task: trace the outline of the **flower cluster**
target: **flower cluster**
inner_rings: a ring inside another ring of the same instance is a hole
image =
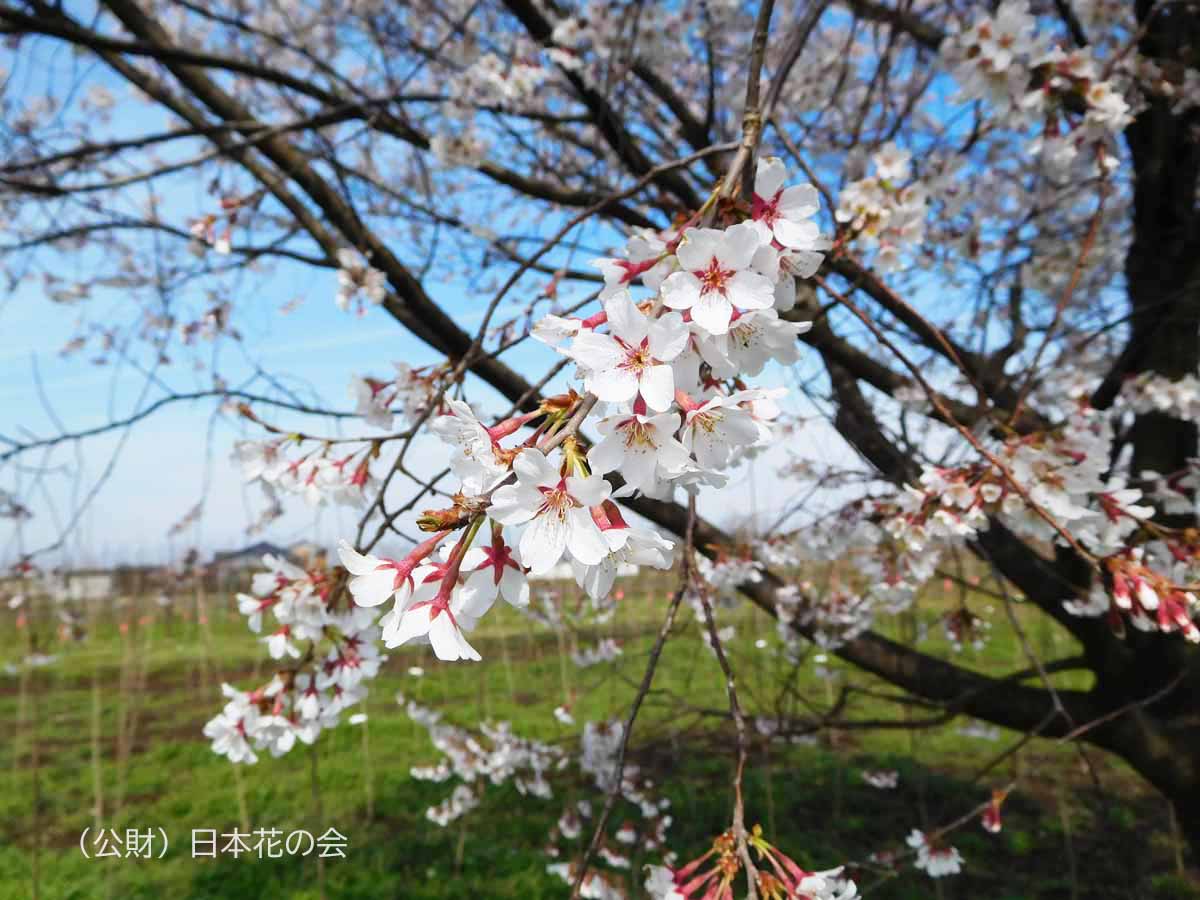
[[[889,790],[897,788],[899,781],[899,773],[895,770],[864,770],[860,773],[864,783],[881,790]]]
[[[619,644],[613,638],[603,638],[595,647],[576,650],[571,653],[571,658],[575,665],[581,668],[587,668],[598,664],[615,660],[622,652]]]
[[[881,503],[886,531],[914,557],[939,553],[941,547],[972,538],[995,518],[1022,534],[1040,540],[1072,541],[1104,561],[1101,574],[1088,598],[1069,598],[1064,606],[1075,615],[1107,616],[1115,631],[1123,631],[1123,615],[1139,629],[1181,633],[1189,640],[1200,640],[1200,632],[1193,620],[1200,603],[1183,585],[1193,583],[1197,551],[1187,533],[1169,534],[1151,523],[1154,511],[1139,488],[1128,487],[1122,479],[1108,476],[1114,436],[1111,416],[1080,406],[1057,431],[1009,438],[994,448],[1003,470],[986,461],[950,469],[925,467],[918,487],[908,486],[891,507]],[[1151,390],[1134,390],[1142,409],[1173,404],[1187,394],[1148,380],[1143,383]],[[972,618],[945,622],[949,638],[957,644],[981,639],[981,623]],[[1185,488],[1175,482],[1172,492],[1178,500],[1187,500]],[[1130,543],[1147,534],[1157,538],[1137,546]]]
[[[360,446],[348,451],[328,442],[308,441],[300,434],[264,440],[239,440],[234,445],[234,458],[241,466],[244,482],[259,484],[274,504],[280,492],[300,496],[312,507],[327,504],[361,506],[380,484],[369,469],[373,457],[372,448]],[[305,450],[304,443],[317,445]]]
[[[1151,372],[1144,372],[1122,384],[1122,397],[1134,412],[1140,414],[1155,412],[1163,413],[1185,421],[1200,421],[1200,376],[1189,374],[1175,381]]]
[[[438,369],[414,368],[405,363],[393,363],[396,373],[394,378],[386,380],[368,377],[352,377],[348,393],[355,402],[355,413],[369,425],[385,429],[393,427],[395,411],[399,411],[402,421],[413,422],[427,411],[442,372]]]
[[[559,747],[520,737],[513,733],[508,723],[482,724],[477,733],[442,721],[441,714],[398,695],[396,699],[405,707],[410,719],[427,730],[433,745],[443,756],[434,766],[412,767],[410,774],[416,779],[441,782],[453,777],[462,781],[444,801],[427,810],[427,819],[443,827],[477,806],[483,789],[489,783],[496,786],[511,782],[521,794],[546,799],[553,794],[547,775],[566,768],[569,759]]]
[[[664,853],[667,833],[672,824],[669,798],[658,795],[655,784],[648,778],[641,777],[637,765],[626,764],[617,796],[627,813],[625,818],[611,820],[621,823],[610,833],[603,833],[595,857],[612,870],[630,870],[635,853]],[[592,779],[592,787],[606,793],[610,789],[616,761],[615,756],[623,731],[618,723],[590,723],[585,724],[580,759],[581,772]],[[573,842],[583,837],[585,844],[591,827],[592,803],[585,799],[566,808],[550,834],[546,849],[547,855],[559,861],[567,851],[560,846],[561,841]],[[627,894],[617,879],[610,877],[616,873],[603,870],[590,871],[582,896],[626,898]],[[576,862],[563,860],[549,864],[547,870],[571,884],[578,870]]]
[[[658,498],[726,480],[723,472],[770,442],[779,392],[744,387],[741,377],[761,372],[768,361],[793,362],[797,335],[805,327],[778,317],[794,300],[794,274],[815,271],[824,244],[811,218],[817,210],[816,191],[809,186],[783,188],[784,171],[778,158],[759,160],[752,206],[722,228],[690,223],[669,234],[634,236],[625,258],[596,261],[606,279],[601,313],[584,320],[549,317],[533,333],[574,362],[588,396],[571,393],[545,400],[537,409],[487,427],[467,403],[450,397],[429,429],[453,448],[451,470],[459,482],[452,508],[427,511],[417,525],[434,535],[401,560],[361,555],[343,544],[341,558],[354,577],[348,587],[359,605],[372,606],[395,600],[382,622],[387,647],[428,639],[441,659],[479,659],[464,636],[500,595],[518,608],[529,605],[525,574],[543,575],[564,560],[593,601],[606,599],[622,566],[670,567],[674,545],[653,531],[630,525],[615,499],[639,493]],[[579,426],[595,405],[600,439],[588,451],[581,445]],[[367,383],[364,407],[382,422],[384,402]],[[638,281],[655,294],[638,302],[632,293]],[[620,476],[617,491],[605,476]],[[506,446],[507,439],[528,434],[522,441]]]
[[[680,867],[651,866],[644,886],[648,895],[657,900],[733,900],[735,881],[744,868],[738,852],[738,841],[731,830],[716,838],[706,853]],[[841,877],[842,868],[810,873],[764,838],[761,827],[756,825],[745,837],[746,844],[757,856],[756,891],[764,900],[849,900],[859,895],[855,883]]]
[[[871,158],[874,174],[846,185],[839,197],[836,219],[847,227],[853,236],[866,246],[876,249],[875,266],[884,271],[895,269],[900,264],[902,251],[920,243],[924,236],[927,208],[929,197],[926,186],[920,181],[913,179],[910,167],[911,154],[890,143],[880,148]]]
[[[1115,166],[1116,158],[1106,147],[1132,119],[1129,104],[1114,81],[1103,76],[1102,67],[1089,46],[1067,52],[1036,33],[1037,23],[1025,0],[1005,0],[992,15],[981,15],[967,29],[948,36],[939,52],[960,86],[962,99],[985,99],[993,105],[1001,120],[1021,128],[1046,122],[1044,132],[1031,149],[1040,154],[1054,173],[1065,174],[1086,148],[1094,150],[1088,161],[1104,172]]]
[[[307,571],[277,557],[265,556],[266,571],[254,575],[251,594],[238,594],[238,608],[253,633],[262,633],[269,617],[272,629],[261,639],[279,667],[267,683],[247,693],[226,685],[222,688],[228,701],[221,713],[205,725],[204,734],[212,741],[214,751],[236,763],[256,763],[258,751],[267,750],[274,756],[283,755],[299,741],[311,745],[323,729],[337,725],[343,712],[360,703],[366,695],[366,682],[375,677],[385,658],[378,652],[378,630],[373,612],[344,603],[329,574],[323,570]]]
[[[337,275],[338,289],[336,297],[337,306],[344,311],[349,310],[352,304],[357,303],[357,310],[361,314],[365,311],[364,300],[371,305],[381,305],[387,296],[387,279],[385,273],[372,267],[362,253],[352,248],[342,248],[337,251],[338,270]]]
[[[940,842],[917,829],[913,829],[907,839],[907,843],[916,853],[915,867],[924,871],[932,878],[939,878],[961,873],[964,861],[957,848]]]
[[[1164,573],[1161,566],[1148,565],[1150,559],[1163,559],[1162,550],[1152,545],[1148,548],[1131,548],[1104,559],[1104,578],[1093,590],[1089,602],[1067,601],[1065,607],[1076,615],[1094,616],[1107,614],[1111,626],[1119,633],[1123,632],[1123,613],[1138,630],[1165,633],[1179,632],[1189,642],[1200,642],[1200,631],[1194,619],[1200,603],[1194,593],[1179,586],[1180,576],[1191,573],[1187,564],[1195,561],[1196,547],[1185,549],[1183,544],[1174,544],[1168,552],[1181,571]]]
[[[964,646],[969,646],[976,650],[982,650],[986,643],[991,624],[988,620],[977,615],[964,607],[945,612],[940,619],[946,638],[956,652],[961,652]]]

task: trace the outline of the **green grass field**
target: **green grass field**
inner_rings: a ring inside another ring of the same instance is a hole
[[[482,664],[441,664],[421,646],[393,651],[366,704],[368,723],[325,732],[315,747],[236,769],[212,753],[200,729],[220,708],[223,679],[246,689],[267,680],[270,661],[223,596],[207,598],[208,628],[199,625],[192,600],[166,614],[148,599],[95,614],[85,641],[52,644],[57,663],[0,677],[0,900],[37,898],[533,898],[566,896],[564,883],[546,873],[544,845],[566,802],[601,799],[572,769],[554,800],[523,797],[510,785],[487,788],[481,808],[443,829],[425,819],[425,809],[448,795],[455,784],[414,781],[408,769],[438,760],[424,729],[411,722],[393,698],[400,691],[467,727],[483,719],[508,721],[520,735],[571,745],[578,738],[551,715],[555,705],[572,696],[576,722],[623,717],[642,674],[669,581],[630,582],[613,626],[594,634],[558,635],[499,607],[473,641],[485,658]],[[878,898],[1160,898],[1200,896],[1178,872],[1182,852],[1163,801],[1113,758],[1088,750],[1097,785],[1076,748],[1036,739],[977,781],[973,776],[1017,738],[1005,732],[994,742],[960,734],[960,720],[932,729],[826,729],[811,746],[755,740],[747,780],[747,816],[804,865],[819,869],[901,846],[910,828],[946,824],[988,798],[990,789],[1018,776],[1020,784],[1005,806],[1005,830],[990,836],[972,821],[952,838],[966,859],[965,874],[936,883],[907,865],[894,876],[878,870],[859,872],[859,888]],[[719,669],[684,609],[634,734],[634,758],[672,800],[670,843],[683,861],[702,852],[728,822],[733,741]],[[731,650],[750,715],[805,715],[826,706],[832,689],[808,663],[795,671],[776,652],[773,623],[743,607],[721,619],[739,628]],[[345,858],[191,858],[192,829],[232,830],[239,826],[320,832],[332,826],[349,839]],[[164,858],[83,858],[79,836],[95,827],[165,831],[171,845]],[[991,641],[982,652],[964,651],[962,660],[987,672],[1007,672],[1027,665],[999,609]],[[625,652],[616,662],[579,670],[561,652],[575,641],[587,646],[615,629]],[[928,625],[928,651],[952,653],[935,621],[942,599],[930,596],[901,628]],[[851,718],[901,720],[906,713],[894,703],[857,693],[848,708]],[[27,653],[29,633],[8,610],[0,663],[17,661]],[[1048,659],[1072,652],[1022,609],[1031,640]],[[897,768],[900,788],[882,792],[862,782],[862,768]],[[33,634],[51,633],[50,611],[33,606]],[[839,668],[840,681],[884,691],[863,674]],[[635,858],[631,881],[640,886],[639,865],[659,860]]]

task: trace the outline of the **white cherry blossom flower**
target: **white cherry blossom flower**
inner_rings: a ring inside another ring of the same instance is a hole
[[[478,419],[468,404],[454,398],[446,398],[446,404],[451,408],[451,414],[437,417],[430,424],[429,429],[444,441],[454,447],[456,451],[451,460],[451,471],[461,480],[463,492],[470,495],[483,494],[508,473],[507,467],[498,460],[495,452],[496,444],[488,430]]]
[[[688,332],[679,314],[668,314],[654,320],[637,309],[627,292],[619,292],[609,297],[605,303],[609,332],[605,334],[590,330],[580,330],[567,353],[584,369],[586,389],[605,402],[627,402],[640,395],[651,409],[661,412],[670,407],[674,390],[673,370],[668,363],[682,351],[688,339]]]
[[[611,489],[603,478],[594,474],[584,477],[562,474],[558,465],[551,463],[541,451],[533,448],[521,451],[513,462],[513,469],[517,476],[517,484],[504,484],[494,492],[489,515],[503,525],[528,524],[519,541],[520,558],[533,574],[542,574],[556,564],[565,552],[583,565],[595,565],[608,553],[608,546],[591,516],[590,509],[606,500]]]
[[[384,429],[391,429],[393,421],[393,415],[390,409],[390,404],[395,392],[386,390],[393,384],[375,379],[355,376],[351,379],[349,392],[356,405],[355,413],[363,418],[367,424]]]
[[[594,601],[608,597],[621,564],[646,565],[661,569],[668,569],[673,561],[674,544],[653,531],[628,527],[614,502],[607,501],[592,512],[609,549],[605,557],[595,564],[587,566],[572,560],[572,566],[577,584],[584,589]]]
[[[469,574],[463,587],[464,601],[477,617],[485,613],[497,596],[501,596],[514,607],[523,608],[529,605],[529,586],[517,551],[506,543],[499,528],[494,528],[491,545],[471,549],[464,558],[461,572]]]
[[[725,333],[734,309],[763,309],[774,305],[774,284],[770,279],[751,268],[752,261],[763,240],[753,223],[743,222],[722,231],[708,228],[690,229],[684,235],[676,254],[682,270],[671,274],[662,285],[663,304],[672,309],[690,309],[692,320],[709,332],[715,334]]]
[[[787,174],[783,161],[777,157],[763,157],[758,160],[752,205],[752,223],[759,233],[762,243],[768,244],[773,240],[785,248],[799,250],[815,250],[820,240],[819,228],[812,218],[820,208],[819,193],[810,183],[783,187]]]
[[[923,832],[914,828],[907,839],[908,845],[914,849],[917,855],[915,866],[924,871],[932,878],[938,878],[960,873],[964,861],[958,850],[954,846],[931,843]]]
[[[788,366],[800,358],[800,349],[796,338],[811,329],[811,322],[790,322],[780,318],[774,308],[735,313],[727,333],[707,336],[699,342],[700,355],[712,368],[714,377],[720,379],[759,375],[768,361],[773,360]]]
[[[678,412],[667,412],[651,416],[637,414],[609,416],[596,422],[596,429],[602,436],[589,452],[588,459],[593,472],[600,474],[618,471],[627,484],[618,494],[627,494],[633,491],[652,491],[663,481],[679,473],[688,466],[690,459],[688,451],[673,435],[681,423]]]
[[[386,647],[392,648],[419,639],[427,639],[437,658],[447,662],[465,659],[478,661],[482,658],[463,635],[463,626],[474,626],[475,618],[466,607],[466,600],[458,587],[458,572],[452,563],[421,566],[415,573],[415,579],[418,583],[406,605],[397,607],[384,618],[383,638]]]
[[[378,305],[384,301],[387,291],[387,279],[383,272],[370,266],[363,254],[352,248],[342,248],[337,251],[337,259],[339,266],[337,277],[338,281],[337,306],[344,311],[348,310],[355,297],[360,295],[366,298],[371,304]]]
[[[214,753],[228,757],[232,763],[246,762],[252,764],[258,761],[248,739],[258,731],[260,715],[256,706],[250,702],[249,695],[223,683],[222,692],[229,700],[221,713],[205,724],[203,734],[212,741]]]
[[[534,338],[551,347],[557,347],[580,332],[583,320],[548,314],[542,317],[533,325],[530,333]]]
[[[606,281],[601,293],[601,300],[628,287],[639,278],[652,290],[657,290],[662,281],[671,270],[671,262],[666,258],[667,249],[662,239],[651,231],[644,231],[630,236],[625,248],[627,259],[603,258],[593,260],[592,265],[599,269]]]
[[[680,405],[686,410],[681,442],[695,457],[700,466],[706,469],[719,469],[727,465],[736,449],[754,444],[759,438],[759,429],[751,413],[739,406],[740,397],[717,395],[700,404],[687,397],[679,396]]]

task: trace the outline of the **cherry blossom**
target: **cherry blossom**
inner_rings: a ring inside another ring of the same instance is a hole
[[[907,838],[907,844],[916,851],[915,867],[924,871],[932,878],[939,878],[961,873],[964,860],[958,850],[952,846],[930,841],[929,836],[915,828]]]
[[[682,270],[669,275],[662,285],[663,302],[668,308],[689,311],[693,321],[714,335],[727,332],[734,309],[765,309],[774,305],[774,287],[771,280],[751,268],[751,263],[763,240],[753,223],[741,223],[724,230],[705,228],[691,229],[685,232],[677,250],[677,257]]]
[[[740,376],[758,376],[770,360],[788,366],[800,358],[800,349],[797,338],[811,328],[810,322],[792,322],[781,320],[777,311],[773,308],[734,313],[728,332],[707,336],[699,342],[700,355],[712,368],[714,377],[724,379]]]
[[[486,609],[498,594],[515,607],[526,607],[529,602],[529,587],[517,551],[506,543],[500,528],[493,525],[491,544],[469,550],[464,557],[462,571],[468,574],[463,588],[464,600],[472,609]]]
[[[443,535],[438,534],[426,541],[401,561],[359,554],[344,540],[339,543],[338,552],[343,565],[351,575],[348,586],[356,604],[367,607],[379,606],[395,596],[399,607],[404,607],[414,588],[413,572],[437,545]]]
[[[626,402],[640,396],[650,409],[660,413],[670,407],[675,389],[672,368],[667,364],[681,352],[688,339],[688,332],[677,313],[652,319],[637,309],[627,292],[619,292],[608,297],[605,303],[609,332],[605,334],[592,330],[581,330],[575,337],[568,353],[585,371],[585,386],[600,399],[609,402]]]
[[[259,730],[259,714],[257,709],[249,700],[249,696],[225,684],[221,688],[228,701],[221,714],[204,725],[204,733],[213,743],[214,752],[227,757],[234,763],[256,763],[257,757],[250,745],[250,737]]]
[[[545,573],[567,553],[576,561],[587,566],[596,565],[609,553],[609,547],[592,518],[590,507],[600,505],[608,496],[612,488],[598,475],[564,474],[562,465],[555,465],[538,449],[526,449],[519,453],[512,464],[518,482],[503,485],[494,492],[489,515],[503,525],[526,525],[519,543],[521,559],[533,574]]]
[[[339,308],[344,311],[349,309],[355,298],[364,298],[370,303],[376,305],[383,303],[387,293],[387,283],[385,274],[369,265],[365,257],[359,252],[351,248],[342,248],[337,252],[338,265],[338,291],[336,301]]]
[[[682,438],[683,445],[694,454],[697,461],[704,468],[718,469],[726,466],[737,449],[751,445],[760,439],[759,429],[751,413],[739,405],[739,398],[735,396],[717,395],[700,403],[681,393],[678,397],[679,404],[685,410]]]
[[[508,473],[508,467],[497,458],[498,443],[486,427],[482,425],[468,404],[453,398],[445,398],[451,411],[449,415],[436,417],[429,425],[430,430],[456,449],[451,461],[451,469],[463,484],[464,491],[471,494],[482,494]]]
[[[752,222],[759,232],[761,243],[765,245],[774,242],[781,248],[791,251],[798,268],[813,273],[824,258],[818,251],[828,249],[828,242],[821,238],[817,224],[811,220],[820,208],[819,194],[811,184],[803,184],[784,187],[787,176],[786,165],[777,157],[763,157],[758,160],[754,186]]]
[[[636,491],[653,494],[663,482],[669,480],[689,466],[690,453],[674,436],[680,425],[680,415],[673,411],[652,415],[634,413],[610,416],[596,421],[596,429],[603,436],[589,452],[588,461],[594,473],[601,474],[618,471],[627,484],[616,495],[621,495]]]

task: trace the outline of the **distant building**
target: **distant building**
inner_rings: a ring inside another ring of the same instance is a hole
[[[218,552],[214,554],[210,569],[217,577],[243,573],[247,570],[262,568],[262,559],[264,555],[273,555],[294,563],[301,563],[291,551],[269,542],[262,541],[241,549],[229,551]]]
[[[118,584],[118,573],[114,571],[94,570],[78,570],[65,573],[62,577],[65,589],[65,596],[61,599],[69,599],[73,601],[80,601],[98,599],[110,596],[116,592]]]

